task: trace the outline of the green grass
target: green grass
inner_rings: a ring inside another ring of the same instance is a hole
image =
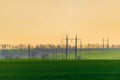
[[[106,59],[112,59],[110,60],[116,59],[120,59],[120,49],[112,49],[106,50],[108,49],[102,50],[104,49],[84,49],[83,48],[82,53],[80,49],[78,49],[78,57],[83,60],[90,59],[95,59],[93,60],[99,59],[103,59],[101,60]],[[15,49],[17,50],[7,50],[7,54],[11,54],[9,55],[15,54],[13,55],[18,54],[22,54],[22,55],[26,54],[26,55],[19,58],[24,58],[22,59],[27,58],[28,58],[28,54],[27,50],[19,50]],[[63,61],[66,57],[64,56],[66,56],[65,52],[63,53],[57,53],[57,58],[55,53],[54,59],[58,59],[59,60],[63,59]],[[68,59],[70,59],[71,60],[75,58],[74,50],[71,52],[67,51],[69,52],[68,55]],[[47,55],[49,55],[49,56],[45,58],[49,59],[53,59],[53,54],[51,53]],[[37,58],[42,59],[40,55],[36,56],[32,58]],[[0,52],[0,56],[2,54],[1,50]]]
[[[110,60],[108,59],[112,60],[116,59],[120,59],[120,50],[111,50],[109,51],[103,51],[89,52],[82,53],[79,55],[83,58],[81,59],[95,59],[93,60],[98,59],[102,60],[100,59],[104,60],[102,59],[106,60],[106,59]]]
[[[111,50],[101,51],[103,50],[99,51],[100,50],[96,51],[91,51],[87,50],[89,51],[85,51],[81,52],[79,50],[77,55],[80,59],[85,60],[119,60],[120,58],[120,50]],[[68,59],[73,60],[75,59],[75,54],[73,53],[68,53]],[[57,59],[65,59],[66,57],[65,58],[66,54],[58,54]],[[51,59],[53,59],[53,57],[51,54]],[[63,56],[63,57],[62,58],[62,56]]]
[[[0,60],[0,80],[120,80],[120,61],[118,60],[77,60],[79,61],[71,60],[66,61],[64,60],[56,60],[58,61],[50,60]]]

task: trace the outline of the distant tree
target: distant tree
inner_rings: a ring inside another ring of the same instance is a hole
[[[23,44],[20,44],[16,46],[18,47],[16,48],[21,49],[27,49],[27,46]]]

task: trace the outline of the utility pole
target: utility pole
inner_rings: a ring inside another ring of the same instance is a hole
[[[109,49],[109,39],[108,37],[106,41],[103,37],[103,51],[105,48]]]
[[[57,48],[55,51],[56,57],[56,61],[57,59]]]
[[[4,55],[4,45],[2,45],[2,59]]]
[[[5,56],[6,46],[4,43],[2,46],[2,58],[6,57]]]
[[[66,61],[68,58],[68,35],[66,35]]]
[[[63,43],[63,40],[66,40],[66,61],[68,58],[68,41],[71,40],[71,41],[74,40],[75,42],[75,48],[74,46],[75,52],[75,60],[77,60],[77,54],[78,50],[77,52],[77,46],[78,40],[80,40],[80,46],[82,49],[82,44],[81,39],[78,39],[77,35],[77,33],[75,38],[68,38],[68,35],[66,35],[66,39],[63,39],[62,41]]]
[[[107,49],[109,49],[109,38],[107,38]]]
[[[103,51],[105,46],[104,45],[104,37],[103,40]]]
[[[76,33],[75,42],[75,60],[77,60],[77,35]]]
[[[49,44],[50,49],[52,53],[53,59],[54,61],[55,57],[55,50],[53,46]]]
[[[68,35],[66,35],[66,39],[62,39],[65,40],[66,40],[66,61],[68,58],[68,41],[71,40],[75,40],[75,61],[77,58],[77,44],[78,40],[80,40],[82,40],[77,38],[77,33],[75,39],[71,38],[70,40],[68,37]],[[81,42],[82,41],[80,41],[80,42]]]
[[[82,49],[83,45],[82,47],[82,42],[80,38],[80,49]]]
[[[31,55],[31,53],[30,49],[31,50],[30,46],[31,47],[29,43],[28,45],[28,56],[29,60],[31,57],[30,53]]]

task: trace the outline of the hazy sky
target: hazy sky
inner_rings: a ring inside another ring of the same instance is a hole
[[[109,37],[111,41],[111,43],[119,43],[120,45],[120,0],[0,0],[0,43],[8,43],[15,44],[24,43],[28,44],[28,43],[32,44],[43,43],[60,43],[63,37],[64,38],[66,34],[66,33],[72,38],[74,38],[75,34],[78,34],[81,39],[82,37],[83,42],[86,43],[102,43],[102,38],[105,37],[105,38]]]

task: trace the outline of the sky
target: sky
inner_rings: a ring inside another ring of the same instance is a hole
[[[74,38],[77,33],[79,38],[81,38],[83,43],[102,43],[102,39],[105,38],[105,39],[109,38],[111,44],[120,44],[120,36],[119,38],[120,30],[120,0],[0,0],[0,44],[5,44],[3,43],[10,44],[18,44],[22,43],[27,44],[49,44],[47,43],[56,44],[61,44],[62,39],[65,38],[66,34],[68,34],[70,38]]]

